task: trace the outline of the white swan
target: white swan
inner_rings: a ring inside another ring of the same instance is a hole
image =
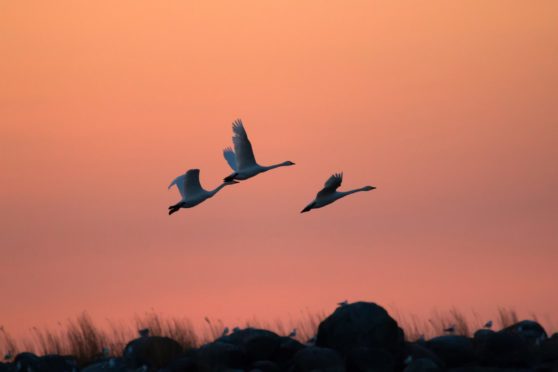
[[[252,147],[241,120],[237,119],[232,125],[233,131],[232,141],[233,139],[234,150],[228,147],[223,150],[224,157],[229,165],[233,170],[233,173],[223,179],[224,181],[243,180],[256,176],[258,174],[278,167],[295,165],[292,161],[288,161],[270,166],[261,166],[256,162]]]
[[[169,206],[169,215],[170,215],[176,212],[181,208],[191,208],[201,203],[214,195],[225,186],[234,184],[239,182],[233,181],[224,182],[215,189],[211,191],[204,190],[200,184],[199,177],[200,169],[190,169],[184,174],[174,179],[168,187],[169,189],[174,185],[176,185],[180,193],[182,200],[176,204]]]
[[[343,192],[338,192],[337,189],[342,183],[343,173],[338,173],[331,176],[326,182],[323,189],[319,191],[315,199],[300,212],[302,213],[307,212],[313,209],[321,208],[341,198],[354,193],[364,191],[369,191],[377,188],[372,186],[367,186],[357,189],[347,191]]]

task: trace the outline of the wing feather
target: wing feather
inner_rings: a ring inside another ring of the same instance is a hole
[[[232,126],[233,132],[233,136],[232,138],[234,146],[234,151],[236,155],[236,162],[238,170],[241,170],[252,166],[257,165],[253,151],[252,146],[249,140],[241,120],[237,119]]]
[[[236,160],[236,155],[232,148],[228,147],[223,150],[223,154],[226,160],[229,165],[235,172],[238,170]]]
[[[319,191],[318,196],[323,195],[324,195],[335,192],[337,188],[341,186],[343,177],[343,173],[342,172],[340,173],[336,173],[331,176],[325,183],[323,189]]]

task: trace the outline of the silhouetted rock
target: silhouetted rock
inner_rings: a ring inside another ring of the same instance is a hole
[[[139,368],[145,366],[156,369],[164,367],[171,361],[179,356],[182,352],[182,347],[174,340],[167,337],[153,336],[147,337],[140,337],[128,343],[124,349],[123,354],[124,361],[127,367],[132,368]]]
[[[369,371],[382,372],[391,372],[396,370],[396,362],[392,354],[383,349],[362,347],[358,347],[350,350],[346,355],[346,368],[347,372],[365,372]]]
[[[257,361],[252,364],[251,369],[252,372],[257,372],[255,371],[264,372],[280,372],[281,368],[275,363],[271,361]]]
[[[475,342],[479,341],[483,339],[487,336],[491,335],[495,333],[495,331],[488,329],[480,329],[475,332],[473,337],[475,341]]]
[[[12,368],[11,364],[6,364],[2,362],[0,362],[0,372],[10,372],[10,371]]]
[[[273,332],[260,329],[248,328],[231,333],[233,334],[221,337],[216,341],[236,345],[241,347],[250,361],[267,360],[271,360],[273,356],[281,344],[282,342],[282,338]]]
[[[515,333],[521,335],[530,345],[534,345],[538,346],[541,342],[548,338],[547,334],[543,327],[538,323],[534,321],[528,320],[524,320],[503,329],[499,332],[506,333]]]
[[[541,342],[539,349],[539,355],[540,359],[544,362],[557,361],[558,363],[558,334],[556,333],[549,338]]]
[[[195,372],[198,368],[196,358],[192,356],[182,356],[175,359],[168,364],[165,368],[160,370],[159,372]]]
[[[80,371],[82,372],[125,372],[129,371],[124,362],[122,358],[109,358],[102,361],[96,362],[85,367]]]
[[[24,352],[15,356],[13,364],[15,365],[17,372],[30,372],[39,370],[40,362],[40,358],[36,355],[32,353],[28,352]]]
[[[433,362],[442,369],[445,368],[445,363],[438,355],[428,348],[425,341],[418,341],[412,342],[405,343],[405,351],[404,360],[410,357],[412,361],[423,359],[427,359]]]
[[[296,353],[301,350],[305,348],[306,346],[295,340],[291,338],[287,337],[281,337],[281,342],[278,347],[275,351],[271,359],[273,361],[282,369],[286,369],[289,364]]]
[[[333,314],[320,323],[317,335],[316,346],[332,348],[344,355],[352,349],[358,347],[383,348],[395,355],[399,356],[402,352],[404,340],[403,332],[398,326],[396,321],[381,307],[373,303],[362,302],[358,302],[338,307]]]
[[[51,355],[46,355],[39,358],[39,364],[40,372],[77,372],[78,366],[76,358],[71,356]]]
[[[247,364],[247,358],[243,350],[239,345],[217,341],[205,345],[200,348],[197,353],[197,363],[199,371],[217,371],[227,369],[243,369]]]
[[[345,370],[344,362],[340,355],[333,349],[312,346],[299,351],[294,356],[292,365],[289,372],[307,372],[311,371],[332,372],[344,372]]]
[[[444,370],[436,363],[432,360],[427,358],[420,358],[418,359],[414,359],[405,367],[404,372],[440,372]]]
[[[527,342],[522,336],[517,333],[509,332],[496,332],[485,336],[476,342],[476,347],[479,363],[484,366],[501,367],[527,367],[533,364],[534,360],[534,356]]]
[[[426,343],[427,348],[434,352],[445,364],[448,368],[461,366],[469,364],[475,361],[475,353],[472,341],[468,338],[463,336],[446,335],[448,336],[441,336],[428,340]]]

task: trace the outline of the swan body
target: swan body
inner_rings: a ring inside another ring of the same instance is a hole
[[[174,205],[169,206],[169,215],[170,215],[176,212],[181,208],[191,208],[212,197],[224,187],[230,185],[237,183],[236,181],[229,181],[223,183],[213,190],[210,191],[204,190],[200,183],[199,178],[200,169],[190,169],[184,174],[174,179],[168,187],[169,189],[174,185],[176,185],[182,198],[181,201]]]
[[[343,192],[337,191],[338,187],[341,185],[343,177],[343,173],[336,173],[329,178],[326,182],[323,189],[319,191],[315,199],[302,210],[301,213],[307,212],[313,209],[321,208],[332,203],[341,198],[354,193],[364,191],[369,191],[377,188],[372,186],[367,186],[360,188]]]
[[[224,178],[224,181],[241,180],[245,180],[253,177],[261,173],[280,167],[294,165],[292,161],[287,161],[269,166],[261,166],[256,162],[252,147],[245,130],[242,121],[239,119],[232,124],[233,132],[233,137],[232,137],[234,148],[228,147],[223,150],[223,154],[227,162],[233,171],[230,175]]]

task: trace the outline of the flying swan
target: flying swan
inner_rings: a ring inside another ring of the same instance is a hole
[[[169,206],[169,215],[170,215],[176,212],[181,208],[191,208],[201,203],[207,199],[212,197],[225,186],[239,183],[235,181],[224,182],[215,189],[211,191],[208,191],[202,188],[199,179],[200,169],[190,169],[184,174],[174,179],[168,187],[169,189],[174,185],[176,185],[180,193],[182,200],[176,204]]]
[[[327,205],[332,203],[341,198],[354,193],[364,191],[369,191],[377,188],[372,186],[367,186],[357,189],[341,192],[337,191],[337,188],[341,185],[343,177],[343,173],[337,173],[333,175],[326,181],[323,189],[317,193],[317,195],[315,199],[300,212],[303,213],[307,212],[313,209],[321,208]]]
[[[256,162],[252,147],[245,130],[242,121],[239,119],[232,123],[233,134],[232,141],[233,139],[234,151],[232,148],[228,147],[223,150],[224,157],[229,165],[232,169],[233,173],[223,179],[224,181],[241,180],[245,180],[267,171],[278,167],[295,165],[292,161],[288,161],[270,166],[261,166]]]

